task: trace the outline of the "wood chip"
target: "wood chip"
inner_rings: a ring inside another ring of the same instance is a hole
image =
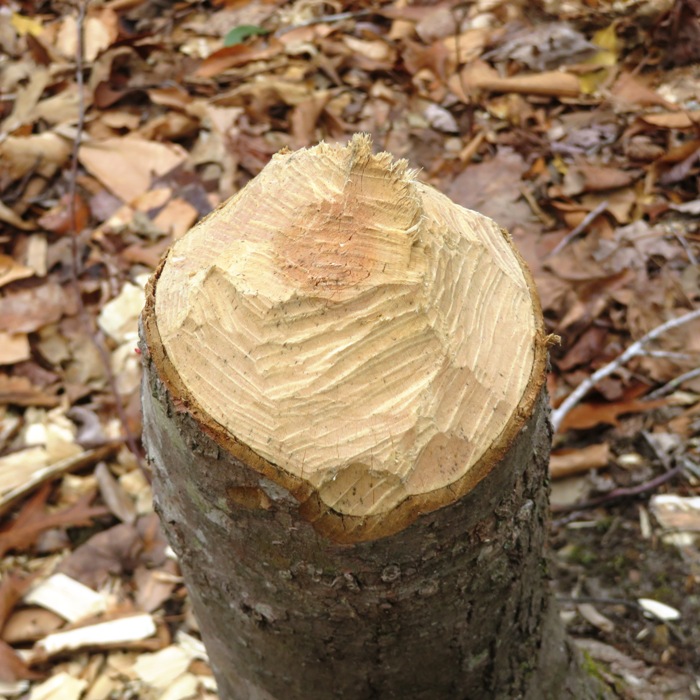
[[[34,687],[29,697],[29,700],[79,700],[79,699],[87,685],[86,681],[81,679],[75,678],[67,673],[63,672],[53,676],[43,683]]]
[[[143,640],[154,635],[156,631],[156,626],[150,614],[139,614],[49,635],[34,646],[34,653],[36,660],[87,647],[103,647]]]
[[[107,598],[65,574],[58,573],[47,579],[31,590],[24,598],[26,603],[38,605],[54,612],[70,622],[74,622],[81,619],[104,612],[107,608]]]
[[[172,645],[154,653],[141,654],[134,665],[134,670],[138,677],[151,687],[163,690],[169,686],[188,669],[191,659],[189,655],[182,647]]]
[[[662,621],[672,621],[679,620],[681,616],[681,612],[672,607],[655,600],[646,598],[641,598],[637,601],[644,611],[646,617],[653,617]]]

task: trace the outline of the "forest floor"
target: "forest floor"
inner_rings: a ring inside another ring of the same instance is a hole
[[[167,247],[203,215],[245,185],[277,151],[370,133],[376,148],[410,160],[423,180],[508,228],[536,278],[548,329],[563,339],[552,351],[549,387],[557,429],[552,462],[551,574],[565,622],[591,663],[626,698],[700,698],[700,192],[700,5],[697,0],[526,2],[266,0],[109,0],[88,2],[5,0],[0,3],[0,612],[0,697],[36,700],[106,700],[110,698],[215,698],[215,687],[181,578],[154,516],[140,440],[138,320],[145,282]],[[562,403],[580,385],[581,395]]]

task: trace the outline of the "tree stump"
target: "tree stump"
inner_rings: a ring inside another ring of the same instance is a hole
[[[356,135],[347,147],[326,145],[275,155],[260,175],[176,242],[152,279],[142,320],[144,435],[153,471],[156,506],[180,562],[223,700],[549,699],[601,697],[597,682],[582,672],[563,634],[548,591],[543,550],[548,507],[547,466],[551,438],[544,385],[548,343],[533,281],[507,234],[490,219],[460,207],[416,178],[405,162],[372,153],[369,138]]]

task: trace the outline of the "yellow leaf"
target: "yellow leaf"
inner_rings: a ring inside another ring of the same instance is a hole
[[[33,36],[39,36],[43,31],[43,27],[41,23],[33,18],[27,17],[17,13],[12,13],[11,24],[19,35],[22,36],[29,34]]]
[[[568,166],[564,161],[559,155],[555,155],[553,159],[552,158],[552,163],[556,169],[561,175],[565,175],[568,170]]]
[[[596,69],[581,75],[580,78],[581,89],[584,94],[593,94],[597,92],[601,85],[605,83],[609,76],[609,71],[606,69]]]
[[[616,23],[614,22],[607,27],[596,32],[593,37],[592,43],[604,50],[617,54],[619,51],[619,43],[616,31]]]

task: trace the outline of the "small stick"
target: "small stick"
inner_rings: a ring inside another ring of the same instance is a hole
[[[652,392],[645,398],[651,400],[665,395],[673,391],[684,383],[684,382],[694,378],[700,376],[700,367],[697,367],[671,380],[659,388]]]
[[[644,354],[644,346],[651,341],[662,335],[666,332],[700,317],[700,309],[696,309],[679,317],[670,320],[656,327],[630,346],[626,351],[579,384],[563,402],[560,406],[552,411],[551,420],[555,434],[561,425],[564,418],[575,405],[599,382],[617,370],[632,358]]]
[[[684,469],[684,465],[677,465],[668,471],[648,481],[633,487],[623,487],[615,489],[604,495],[584,502],[563,505],[552,504],[551,509],[552,513],[564,513],[594,508],[614,502],[624,498],[638,496],[654,490],[668,481],[681,474]]]
[[[589,226],[595,218],[599,215],[607,208],[609,201],[605,200],[598,205],[586,215],[582,221],[563,238],[547,256],[548,258],[556,255]]]
[[[78,90],[78,117],[77,132],[73,143],[72,158],[69,182],[69,210],[71,233],[72,271],[71,281],[76,292],[80,319],[86,333],[90,337],[98,352],[105,370],[107,381],[115,401],[115,406],[125,437],[126,442],[141,471],[150,484],[150,477],[142,462],[135,437],[129,427],[128,420],[114,374],[111,367],[111,359],[107,350],[94,331],[82,298],[82,294],[79,283],[80,267],[79,233],[77,229],[76,202],[79,153],[85,120],[84,80],[83,74],[84,64],[84,23],[89,0],[82,0],[79,4],[77,22],[76,71],[76,79]]]

